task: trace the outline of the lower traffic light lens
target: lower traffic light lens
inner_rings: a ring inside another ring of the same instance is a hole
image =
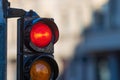
[[[31,30],[30,35],[31,42],[38,47],[45,47],[46,46],[51,42],[52,38],[52,34],[51,30],[48,25],[45,24],[41,22],[37,22],[39,23],[34,24]]]
[[[46,62],[42,60],[38,60],[34,62],[31,67],[30,72],[31,80],[50,80],[51,73],[51,69],[50,65]]]

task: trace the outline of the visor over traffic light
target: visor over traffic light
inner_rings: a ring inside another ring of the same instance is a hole
[[[31,49],[32,50],[37,50],[39,53],[39,49],[50,47],[50,45],[54,45],[57,41],[59,36],[59,32],[57,27],[53,20],[54,19],[48,18],[39,18],[35,19],[31,21],[29,22],[31,23],[26,24],[25,27],[25,33],[24,31],[25,35],[24,34],[25,43],[26,47]]]

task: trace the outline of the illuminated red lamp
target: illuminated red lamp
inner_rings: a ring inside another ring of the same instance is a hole
[[[48,25],[47,25],[42,22],[36,22],[38,23],[34,24],[30,32],[30,38],[32,43],[36,46],[41,48],[46,46],[49,45],[50,41],[51,43],[52,37],[52,32]]]

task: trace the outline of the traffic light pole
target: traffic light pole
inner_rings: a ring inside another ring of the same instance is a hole
[[[7,18],[5,17],[6,13],[6,6],[5,8],[7,0],[0,0],[0,79],[2,80],[6,80],[7,78]]]
[[[0,80],[7,80],[7,18],[11,18],[18,17],[22,16],[25,12],[24,10],[20,9],[10,8],[10,2],[9,4],[8,0],[0,0]]]

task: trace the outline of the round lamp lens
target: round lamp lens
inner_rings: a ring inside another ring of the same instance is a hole
[[[31,80],[50,80],[51,73],[51,69],[49,64],[47,62],[40,60],[36,61],[32,64],[30,71],[30,74]]]
[[[51,42],[52,38],[52,34],[51,29],[48,27],[49,26],[41,22],[37,22],[39,23],[34,24],[31,30],[30,35],[31,42],[38,47],[45,47],[46,46]]]

